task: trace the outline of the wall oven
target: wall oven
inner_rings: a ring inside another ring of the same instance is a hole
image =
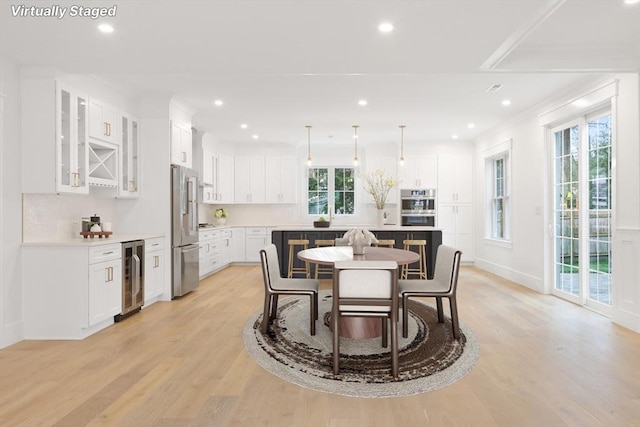
[[[436,189],[403,189],[401,192],[401,222],[402,226],[435,226],[436,220]]]

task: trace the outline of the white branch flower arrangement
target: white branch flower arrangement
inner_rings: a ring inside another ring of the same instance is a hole
[[[390,176],[386,175],[384,171],[378,169],[374,172],[368,173],[364,175],[364,185],[365,191],[371,195],[375,203],[377,209],[382,209],[385,207],[386,199],[390,190],[397,187],[399,185],[399,181]]]

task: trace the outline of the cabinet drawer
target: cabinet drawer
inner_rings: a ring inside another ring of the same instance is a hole
[[[121,259],[121,244],[111,244],[107,245],[102,245],[89,248],[89,264],[93,264],[110,260]]]
[[[161,238],[146,239],[145,242],[145,252],[152,252],[162,250],[164,249],[164,238],[160,237]]]
[[[208,231],[199,231],[199,239],[200,241],[204,241],[218,238],[219,236],[219,231],[215,230],[216,231],[210,230],[206,230]]]
[[[258,227],[250,227],[246,228],[246,235],[265,235],[268,233],[267,232],[266,228]]]

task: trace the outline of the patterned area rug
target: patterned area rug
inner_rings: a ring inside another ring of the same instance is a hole
[[[391,374],[390,352],[381,346],[381,338],[363,339],[340,338],[340,375],[334,375],[332,365],[332,333],[326,325],[331,307],[330,291],[320,291],[319,300],[320,319],[317,323],[317,332],[314,337],[309,335],[309,297],[280,297],[278,316],[265,336],[260,331],[261,311],[252,315],[243,330],[243,339],[248,352],[265,369],[283,379],[298,385],[316,390],[348,396],[377,398],[413,395],[435,390],[451,384],[469,373],[479,358],[479,346],[472,331],[461,323],[461,340],[454,340],[449,318],[442,324],[438,322],[435,308],[413,300],[409,302],[409,338],[402,338],[401,327],[399,323],[399,377],[395,380]]]

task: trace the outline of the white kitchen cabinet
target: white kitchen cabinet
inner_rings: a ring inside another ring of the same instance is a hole
[[[201,202],[205,204],[212,204],[216,203],[214,197],[214,189],[212,186],[208,185],[204,185],[202,188],[202,195]]]
[[[201,279],[218,270],[221,268],[220,251],[220,231],[215,229],[199,229],[199,275]]]
[[[139,121],[131,116],[123,115],[121,122],[122,136],[120,149],[119,188],[119,197],[139,197],[139,185],[140,162],[139,151],[139,130],[138,125]]]
[[[213,153],[206,149],[202,149],[202,170],[201,183],[204,185],[208,185],[213,186],[214,182],[214,158],[216,157]],[[195,152],[194,155],[195,158]]]
[[[470,204],[453,205],[447,204],[445,205],[440,205],[438,211],[438,226],[442,231],[443,244],[451,246],[462,251],[462,261],[470,262],[473,261],[472,207]]]
[[[228,228],[220,229],[220,267],[223,268],[227,266],[232,262],[233,238],[233,234],[232,229]]]
[[[256,156],[236,156],[234,164],[235,171],[234,190],[234,200],[236,204],[258,204],[265,203],[265,161],[264,157]]]
[[[193,153],[192,142],[192,132],[190,126],[180,125],[172,121],[171,126],[171,163],[189,168],[192,168],[192,157]]]
[[[165,276],[164,272],[165,268],[164,241],[164,237],[145,239],[144,286],[144,305],[147,306],[151,303],[155,302],[164,292],[164,286]]]
[[[89,251],[89,263],[88,318],[88,326],[94,326],[106,320],[111,319],[122,312],[122,275],[121,244],[114,244],[91,248]]]
[[[472,174],[473,164],[471,155],[462,154],[453,156],[454,155],[439,156],[438,159],[439,166],[438,171],[438,190],[437,194],[439,203],[472,203]]]
[[[434,155],[423,155],[405,154],[405,164],[399,167],[399,176],[401,181],[399,187],[409,189],[430,189],[439,187],[438,176],[438,172],[439,166],[438,161],[438,157]]]
[[[260,258],[259,251],[265,247],[269,243],[270,239],[268,235],[266,227],[245,227],[245,262],[260,262]]]
[[[60,84],[56,84],[56,146],[57,153],[56,176],[56,192],[88,194],[89,190],[88,174],[89,162],[87,102],[87,96],[78,93],[72,89]],[[35,169],[32,174],[42,174],[41,170]]]
[[[245,262],[246,232],[244,227],[232,227],[231,230],[231,262]]]
[[[118,111],[99,100],[92,98],[90,99],[89,120],[89,136],[93,138],[111,143],[116,145],[120,144],[120,125],[119,121],[121,116]]]
[[[231,204],[235,202],[234,191],[234,183],[235,179],[234,172],[234,157],[225,155],[215,155],[212,157],[213,171],[213,196],[215,203],[222,204]]]
[[[265,157],[265,199],[266,203],[275,204],[292,204],[296,203],[297,175],[296,161],[294,157]]]

